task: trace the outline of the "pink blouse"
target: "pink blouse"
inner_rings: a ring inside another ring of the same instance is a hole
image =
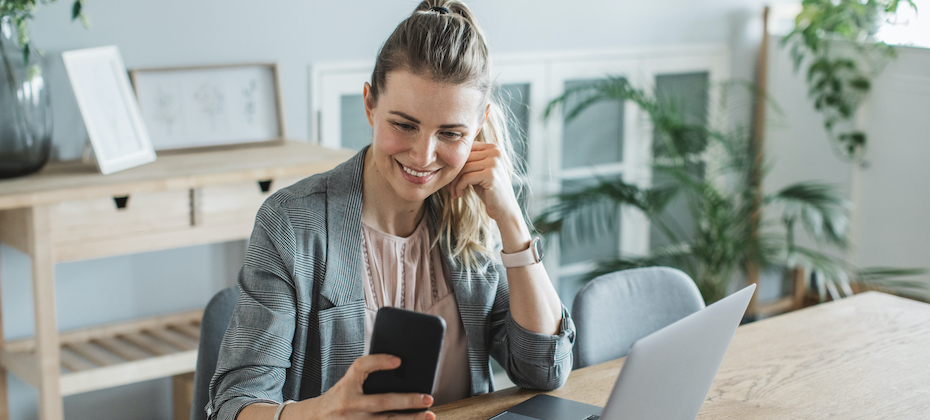
[[[365,277],[365,353],[367,355],[377,309],[385,306],[396,307],[439,316],[445,320],[447,326],[442,347],[437,374],[432,393],[436,406],[470,397],[471,382],[467,354],[467,343],[456,300],[442,261],[439,246],[430,248],[431,238],[425,216],[413,233],[405,238],[381,232],[363,222],[363,265]]]

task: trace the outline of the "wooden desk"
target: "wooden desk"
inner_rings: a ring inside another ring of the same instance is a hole
[[[823,304],[739,327],[698,417],[702,419],[876,419],[930,419],[930,305],[877,292],[869,292],[835,302]],[[596,405],[604,406],[623,363],[623,358],[573,371],[565,387],[548,394]],[[486,419],[538,393],[512,388],[434,408],[439,420]]]
[[[36,175],[0,181],[0,241],[31,256],[32,264],[36,338],[4,343],[0,327],[0,419],[9,418],[5,375],[7,370],[38,389],[40,419],[49,420],[63,419],[62,396],[194,371],[202,310],[63,333],[57,330],[54,285],[54,263],[241,239],[249,237],[259,205],[270,193],[310,175],[328,170],[355,154],[351,151],[326,149],[305,143],[286,142],[282,145],[161,156],[153,163],[106,176],[99,174],[93,166],[77,163],[51,164]]]

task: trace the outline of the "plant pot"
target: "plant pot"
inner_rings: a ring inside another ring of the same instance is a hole
[[[41,169],[49,159],[52,128],[52,117],[48,90],[41,72],[40,57],[36,54],[31,54],[27,63],[19,46],[16,41],[16,33],[8,18],[3,17],[0,21],[0,87],[0,178],[9,178],[33,173]]]

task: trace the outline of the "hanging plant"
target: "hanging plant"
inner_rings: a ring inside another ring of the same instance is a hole
[[[900,3],[906,3],[916,11],[913,0],[802,0],[802,10],[795,19],[795,27],[781,42],[782,47],[789,46],[796,73],[805,64],[809,98],[813,101],[814,108],[824,116],[824,125],[835,151],[843,158],[852,161],[861,161],[866,143],[866,134],[852,126],[852,118],[865,99],[872,85],[871,80],[878,75],[890,59],[895,58],[895,50],[890,46],[873,38],[883,20],[897,11]]]

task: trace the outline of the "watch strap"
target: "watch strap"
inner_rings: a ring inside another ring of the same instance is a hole
[[[525,250],[509,254],[502,251],[501,254],[501,260],[505,268],[514,268],[521,267],[539,262],[540,260],[537,250],[538,237],[534,237],[530,243],[529,247]]]

